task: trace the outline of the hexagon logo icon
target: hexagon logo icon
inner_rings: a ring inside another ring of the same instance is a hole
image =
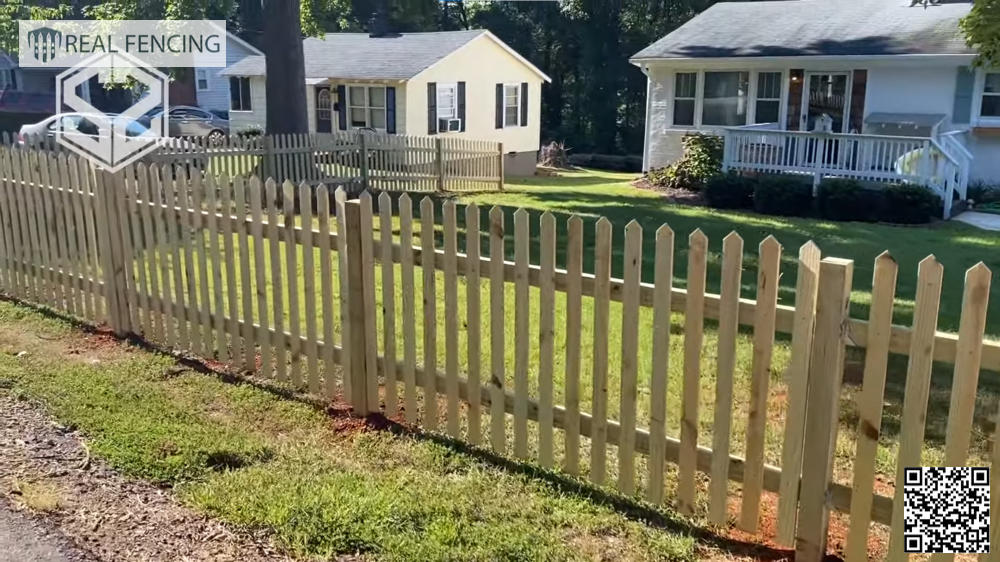
[[[59,119],[56,123],[55,136],[59,144],[87,158],[111,172],[116,172],[159,147],[167,138],[168,76],[127,53],[114,53],[100,53],[60,73],[56,78],[56,107],[60,114],[67,108],[79,115],[80,119]],[[135,104],[118,114],[107,114],[97,109],[77,93],[77,88],[95,76],[122,81],[128,80],[144,89],[145,93]],[[147,129],[138,119],[159,106],[165,110],[151,118]]]

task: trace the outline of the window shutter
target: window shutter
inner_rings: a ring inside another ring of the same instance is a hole
[[[457,111],[458,117],[461,121],[460,131],[465,133],[466,127],[466,102],[465,98],[466,90],[466,82],[457,82]]]
[[[386,132],[389,134],[396,134],[396,91],[395,87],[386,87]]]
[[[968,67],[963,66],[957,69],[956,82],[956,86],[952,118],[952,122],[956,124],[967,124],[971,122],[971,113],[972,99],[974,87],[974,71]]]
[[[13,91],[18,89],[17,82],[17,73],[16,69],[9,69],[10,77],[10,87]]]
[[[521,82],[521,93],[520,124],[522,126],[528,126],[528,82]]]
[[[341,130],[347,130],[347,117],[348,107],[346,93],[346,87],[343,85],[337,85],[337,96],[338,102],[337,106],[338,112],[338,128]]]
[[[438,124],[437,121],[436,98],[436,82],[430,82],[427,86],[428,114],[428,134],[433,135],[437,133]]]
[[[239,110],[240,104],[240,83],[238,77],[230,77],[229,81],[230,95],[230,110]]]
[[[496,112],[495,125],[497,129],[502,129],[504,125],[504,87],[502,83],[498,83],[496,86]]]

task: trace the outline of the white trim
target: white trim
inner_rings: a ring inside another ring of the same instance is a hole
[[[832,71],[815,71],[805,70],[803,80],[799,130],[807,132],[804,127],[808,122],[808,101],[810,76],[823,75],[842,75],[846,76],[845,85],[844,106],[842,120],[842,131],[832,131],[838,133],[847,133],[850,120],[850,100],[853,84],[853,71],[848,70]]]
[[[649,169],[650,128],[652,101],[652,78],[649,74],[648,67],[642,67],[642,71],[647,77],[646,100],[645,109],[644,142],[643,150],[642,171],[646,173]]]
[[[759,78],[760,74],[779,74],[779,90],[777,98],[763,98],[764,101],[778,101],[778,123],[779,127],[784,128],[784,122],[787,118],[786,112],[783,112],[787,86],[786,82],[787,80],[785,71],[762,69],[755,69],[750,71],[749,100],[749,105],[747,113],[747,124],[757,124],[756,116],[757,104],[761,99],[759,96]]]
[[[435,86],[435,107],[437,115],[437,133],[442,134],[453,134],[462,132],[456,131],[441,130],[440,120],[446,118],[441,116],[441,90],[444,89],[450,89],[452,92],[452,107],[451,105],[452,114],[446,119],[459,119],[458,112],[458,82],[438,82]]]
[[[211,90],[211,84],[208,69],[204,68],[195,68],[195,84],[197,92],[203,92]],[[199,85],[202,79],[199,73],[203,73],[204,77],[205,87],[203,88]]]
[[[982,101],[985,94],[985,78],[987,74],[996,74],[1000,73],[1000,69],[977,69],[975,74],[972,98],[972,107],[970,119],[971,126],[988,127],[1000,127],[1000,116],[982,116]]]
[[[545,81],[551,83],[551,78],[488,30],[482,30],[482,33],[474,37],[440,59],[410,77],[409,80],[414,79],[441,64],[456,53],[480,38],[487,37],[527,67]]]
[[[524,102],[522,93],[521,83],[504,83],[503,86],[503,129],[518,127],[522,126],[520,122],[522,110]],[[514,87],[517,93],[517,98],[518,102],[517,109],[517,116],[514,124],[508,124],[507,119],[507,111],[508,107],[506,103],[507,96],[506,91],[508,87]]]
[[[263,52],[251,44],[225,29],[221,29],[210,20],[207,20],[209,24],[223,32],[227,37],[255,54],[255,55],[264,56]]]
[[[380,109],[384,112],[385,126],[388,122],[388,103],[387,88],[386,84],[345,82],[340,84],[344,86],[347,99],[346,106],[345,122],[349,130],[354,130],[364,128],[373,128],[377,131],[383,132],[387,131],[386,126],[379,128],[375,127],[371,127],[371,117],[370,113],[373,108],[370,104],[370,88],[381,88],[383,91],[383,107],[373,109]],[[366,125],[362,126],[356,126],[351,123],[351,108],[364,108]],[[365,92],[365,96],[364,105],[353,105],[351,98],[351,87],[364,88]]]

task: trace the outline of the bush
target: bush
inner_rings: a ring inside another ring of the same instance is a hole
[[[996,184],[989,184],[980,181],[969,185],[968,190],[968,198],[974,201],[977,206],[981,204],[1000,202],[1000,185]]]
[[[730,174],[718,175],[709,179],[706,183],[704,193],[707,204],[712,207],[722,209],[748,209],[753,207],[753,196],[756,183],[755,178],[739,175],[731,171]]]
[[[820,216],[831,220],[842,221],[861,221],[872,222],[878,220],[880,210],[882,206],[882,195],[880,191],[866,188],[857,181],[849,179],[831,179],[821,182],[817,203]]]
[[[568,156],[568,163],[574,166],[604,170],[626,172],[640,172],[642,168],[642,157],[633,155],[596,154],[592,153],[575,153]]]
[[[682,141],[683,147],[683,157],[669,167],[652,170],[647,174],[647,179],[655,186],[674,189],[683,189],[698,191],[704,189],[708,180],[721,173],[724,141],[722,137],[702,134],[691,134],[684,137]]]
[[[783,216],[808,216],[812,210],[812,184],[798,178],[786,176],[763,176],[757,180],[753,195],[753,205],[755,210],[760,213]]]
[[[900,224],[921,224],[929,222],[942,213],[942,203],[940,197],[932,190],[923,186],[901,184],[889,186],[883,190],[883,203],[879,219],[883,221]]]

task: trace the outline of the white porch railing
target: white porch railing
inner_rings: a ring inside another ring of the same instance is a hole
[[[954,192],[965,198],[971,157],[960,141],[952,136],[941,136],[937,138],[785,131],[756,126],[725,129],[723,169],[762,172],[804,174],[814,176],[814,191],[823,177],[842,177],[874,182],[920,184],[934,190],[943,200],[944,218],[950,218]]]

